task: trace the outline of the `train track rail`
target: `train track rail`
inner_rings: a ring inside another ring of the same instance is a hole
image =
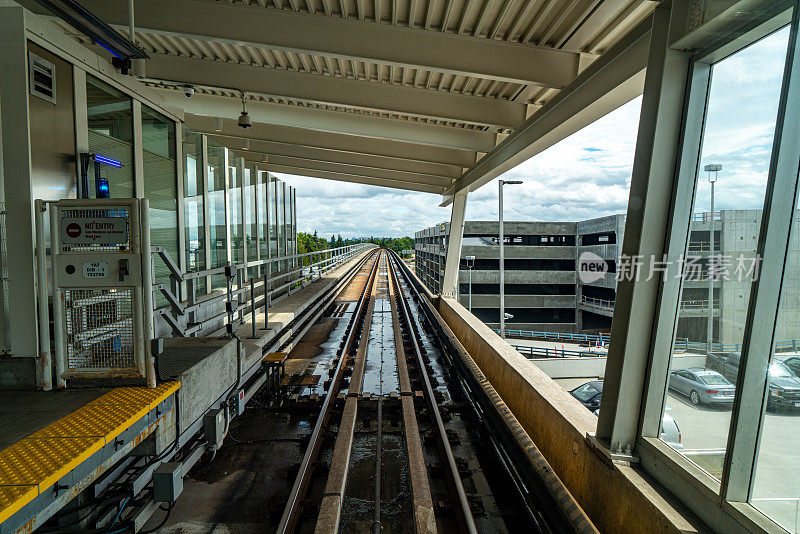
[[[464,365],[469,355],[444,337],[429,302],[421,296],[412,275],[398,257],[387,251],[377,250],[361,264],[359,275],[366,279],[356,301],[348,306],[349,320],[329,369],[329,381],[277,528],[278,533],[311,532],[318,534],[353,532],[430,534],[438,532],[482,533],[487,532],[592,532],[591,524],[575,520],[585,516],[548,467],[531,442],[518,443],[521,433],[515,420],[502,421],[504,405],[476,370]],[[569,506],[566,512],[558,511],[564,502]],[[348,283],[357,285],[358,274]]]

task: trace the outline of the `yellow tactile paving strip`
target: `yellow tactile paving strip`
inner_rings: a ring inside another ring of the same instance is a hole
[[[149,410],[153,409],[161,402],[167,398],[180,388],[180,382],[166,382],[153,389],[138,387],[127,387],[117,388],[90,402],[87,406],[100,405],[147,405]]]
[[[56,422],[29,436],[34,439],[61,437],[103,437],[106,443],[111,441],[141,418],[146,416],[149,411],[147,405],[118,405],[104,404],[102,405],[88,405],[62,418]]]
[[[118,388],[113,390],[33,434],[0,451],[0,522],[4,521],[116,437],[179,389],[180,382],[167,382],[153,389],[132,387]]]
[[[38,489],[36,485],[17,485],[15,486],[0,486],[0,523],[6,520],[34,498],[38,495]]]

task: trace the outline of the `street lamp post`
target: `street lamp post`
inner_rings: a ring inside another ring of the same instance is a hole
[[[703,168],[708,174],[708,180],[711,186],[710,205],[710,219],[709,223],[710,231],[710,236],[708,264],[709,279],[708,296],[707,344],[707,354],[711,353],[713,346],[713,315],[714,309],[713,305],[714,299],[714,278],[710,269],[715,250],[715,216],[714,212],[715,188],[715,184],[718,178],[718,172],[722,170],[722,164],[708,164]]]
[[[499,281],[500,299],[500,336],[505,339],[505,322],[506,316],[505,312],[504,289],[504,238],[503,215],[503,186],[507,184],[509,185],[522,184],[522,181],[514,181],[498,179],[499,189],[499,269],[500,277]]]
[[[475,260],[475,256],[466,256],[465,258],[466,264],[469,270],[469,292],[468,308],[471,313],[472,311],[472,270],[474,266]]]

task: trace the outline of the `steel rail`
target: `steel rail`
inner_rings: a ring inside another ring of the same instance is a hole
[[[416,295],[416,300],[436,331],[445,350],[452,354],[458,370],[466,370],[464,374],[475,387],[471,389],[479,403],[485,406],[483,413],[488,415],[496,436],[506,443],[505,453],[510,457],[523,458],[514,463],[516,470],[522,474],[530,493],[537,503],[539,512],[544,516],[547,532],[586,534],[596,534],[598,531],[586,513],[549,464],[525,430],[440,315],[429,300],[423,296],[409,269],[405,266],[404,272],[410,288]]]
[[[310,480],[313,462],[320,450],[322,431],[328,421],[333,402],[338,395],[339,387],[348,355],[354,339],[354,335],[359,318],[370,298],[372,286],[376,280],[379,262],[379,255],[377,250],[373,255],[375,259],[369,276],[350,323],[346,340],[342,346],[334,376],[323,403],[297,476],[276,532],[283,534],[293,532],[297,522],[301,502],[304,497]]]
[[[405,317],[410,331],[409,336],[425,390],[425,395],[428,407],[435,421],[439,436],[439,445],[447,461],[451,483],[456,494],[461,512],[461,522],[464,529],[471,534],[477,534],[477,530],[454,456],[449,442],[441,415],[436,401],[431,383],[422,356],[418,341],[413,331],[413,319],[395,268],[396,257],[389,255],[389,272],[394,278],[400,305],[399,310]]]

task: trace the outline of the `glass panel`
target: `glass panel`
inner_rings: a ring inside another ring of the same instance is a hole
[[[151,244],[155,246],[163,246],[174,262],[178,263],[177,185],[176,150],[176,141],[175,122],[142,105],[142,116],[143,180],[145,197],[149,199],[150,209],[150,226]],[[170,273],[163,260],[157,259],[155,263],[154,276],[154,283],[170,283]],[[167,301],[159,291],[156,295],[156,306],[166,305]]]
[[[286,252],[285,231],[285,209],[284,190],[285,183],[278,181],[276,186],[277,188],[277,194],[276,198],[277,206],[278,249],[279,256],[285,256]],[[279,262],[279,270],[283,272],[286,268],[286,263],[285,260]],[[286,282],[286,280],[282,280],[282,284]]]
[[[243,225],[242,202],[242,188],[241,177],[239,176],[237,167],[233,165],[229,165],[228,169],[229,175],[229,202],[228,207],[230,215],[231,235],[232,263],[237,264],[244,261],[244,240]]]
[[[277,187],[278,182],[276,178],[270,175],[269,180],[269,244],[270,258],[276,258],[278,255],[277,232],[277,211],[276,207]],[[270,263],[270,274],[275,273],[278,269],[277,263]]]
[[[783,65],[786,53],[788,30],[781,30],[713,65],[700,164],[701,172],[697,179],[692,219],[689,224],[690,236],[682,263],[684,271],[667,395],[660,438],[715,477],[720,480],[726,449],[741,348],[753,277],[757,269],[756,251],[780,93]],[[697,380],[679,376],[676,371],[691,368]]]
[[[244,181],[246,234],[247,262],[257,261],[258,257],[258,245],[256,221],[256,195],[255,176],[256,172],[247,167],[244,170]],[[252,267],[248,269],[248,277],[252,277],[257,276],[258,267]]]
[[[183,150],[184,159],[183,180],[186,259],[187,263],[186,268],[187,272],[203,271],[206,267],[205,246],[204,218],[203,175],[200,162],[202,155],[202,142],[201,135],[184,129]],[[206,292],[206,282],[204,277],[197,281],[197,291],[201,294]]]
[[[761,426],[750,499],[752,505],[790,532],[800,533],[800,479],[797,475],[800,470],[800,451],[798,439],[800,432],[800,212],[795,211],[793,218],[775,329],[774,347],[767,378],[766,410],[761,419]],[[778,74],[778,65],[764,65]],[[758,423],[753,422],[751,428]]]
[[[268,201],[267,194],[267,186],[268,174],[264,171],[258,171],[257,174],[258,200],[259,199],[257,208],[258,212],[259,229],[258,246],[261,260],[268,258],[269,253],[268,248],[268,242],[269,226],[267,218],[267,205]],[[262,273],[264,272],[262,268]]]
[[[225,149],[210,140],[208,140],[207,157],[209,201],[209,217],[211,268],[224,267],[227,263],[227,257],[225,213]],[[212,275],[212,289],[226,288],[226,280],[224,274]]]
[[[134,173],[132,143],[132,100],[121,92],[87,74],[86,80],[87,100],[89,152],[95,154],[107,157],[121,162],[123,166],[119,168],[107,165],[101,165],[101,174],[109,183],[111,198],[129,198],[135,196],[134,185]],[[90,198],[96,198],[96,186],[92,167],[89,171]]]

